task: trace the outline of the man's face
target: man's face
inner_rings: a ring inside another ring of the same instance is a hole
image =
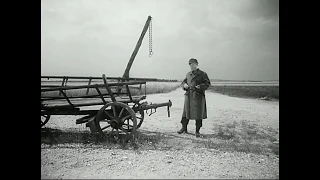
[[[193,71],[197,69],[198,65],[197,63],[189,63],[191,71],[192,70]]]

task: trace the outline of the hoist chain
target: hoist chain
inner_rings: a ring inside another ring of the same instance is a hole
[[[149,56],[150,58],[153,54],[152,47],[152,19],[150,20],[149,31]]]

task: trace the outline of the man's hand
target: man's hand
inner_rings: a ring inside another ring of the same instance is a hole
[[[196,85],[195,88],[200,89],[200,85]]]
[[[184,89],[188,89],[189,85],[188,87],[188,84],[185,83],[183,86]]]

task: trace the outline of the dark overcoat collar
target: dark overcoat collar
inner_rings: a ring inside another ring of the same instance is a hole
[[[199,68],[196,70],[192,71],[191,70],[189,74],[192,78],[191,79],[195,78],[195,77],[201,73],[201,70]]]

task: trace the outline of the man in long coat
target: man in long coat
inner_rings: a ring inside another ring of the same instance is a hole
[[[210,81],[206,73],[202,71],[198,68],[198,60],[193,58],[189,60],[189,64],[191,69],[191,71],[186,74],[186,77],[181,84],[182,88],[186,91],[184,95],[185,95],[184,107],[181,121],[182,127],[177,133],[181,134],[182,133],[187,133],[187,126],[190,119],[194,119],[196,122],[196,134],[195,132],[196,137],[200,137],[200,129],[202,126],[202,120],[207,118],[207,110],[206,105],[205,90],[207,90],[210,85]]]

